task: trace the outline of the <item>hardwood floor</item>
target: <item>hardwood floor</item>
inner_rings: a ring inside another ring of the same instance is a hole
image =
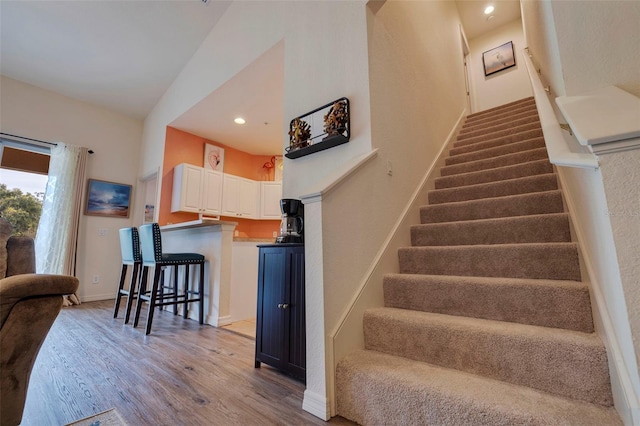
[[[23,426],[62,425],[115,407],[125,421],[131,425],[319,425],[326,423],[301,409],[304,385],[265,365],[256,369],[253,362],[255,341],[239,334],[184,319],[171,313],[157,311],[154,316],[152,334],[144,336],[144,320],[136,329],[124,324],[122,308],[118,319],[112,319],[113,301],[85,303],[62,310],[44,343],[33,369],[22,424]],[[334,418],[328,423],[343,425],[354,424],[344,419]]]

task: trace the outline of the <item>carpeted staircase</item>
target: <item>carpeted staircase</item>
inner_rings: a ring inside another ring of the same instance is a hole
[[[581,280],[577,246],[571,239],[568,214],[564,212],[562,197],[553,168],[548,159],[533,97],[468,116],[428,198],[429,204],[421,208],[421,224],[411,227],[412,246],[399,249],[400,272],[384,276],[385,307],[367,310],[363,319],[365,350],[353,352],[339,362],[336,373],[337,414],[363,425],[616,425],[622,423],[614,409],[605,348],[594,331],[588,287]]]

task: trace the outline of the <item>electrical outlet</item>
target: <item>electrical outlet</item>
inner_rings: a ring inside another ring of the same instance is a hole
[[[273,237],[276,238],[277,237],[277,233],[275,230],[273,233]]]
[[[92,283],[94,284],[98,284],[100,282],[100,278],[99,275],[93,275]]]
[[[108,234],[108,228],[99,228],[98,234],[100,235],[98,236],[107,236]]]
[[[387,162],[387,174],[390,176],[392,176],[393,172],[392,167],[392,163],[389,159]]]
[[[239,232],[240,231],[236,230],[234,232],[234,237],[239,237]]]

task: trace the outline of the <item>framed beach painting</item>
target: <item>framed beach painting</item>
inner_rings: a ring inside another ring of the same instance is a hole
[[[515,66],[515,60],[513,44],[511,41],[487,51],[482,54],[485,76],[488,76],[506,69]]]
[[[204,168],[207,169],[219,171],[223,171],[224,159],[224,149],[220,147],[210,144],[205,144],[204,163]]]
[[[130,213],[130,206],[132,189],[131,185],[122,184],[92,179],[88,180],[85,215],[108,217],[128,218]]]

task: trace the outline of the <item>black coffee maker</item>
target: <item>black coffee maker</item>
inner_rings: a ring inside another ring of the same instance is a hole
[[[279,234],[276,239],[276,243],[303,243],[303,203],[297,199],[281,199],[280,204],[282,215],[282,219]]]

